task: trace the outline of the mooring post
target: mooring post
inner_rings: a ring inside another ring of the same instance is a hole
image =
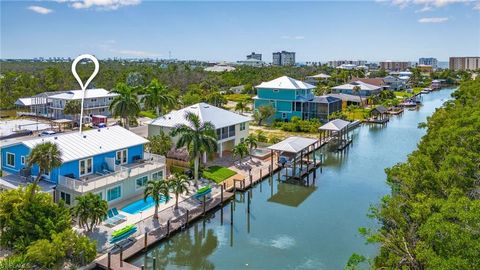
[[[261,167],[260,172],[260,176],[259,181],[262,181],[263,175],[263,170]]]
[[[224,197],[223,192],[224,194],[224,187],[222,184],[221,189],[221,200],[220,205],[223,206]]]
[[[245,190],[246,189],[245,186],[246,185],[245,182],[245,177],[242,182],[242,189]]]
[[[111,268],[111,252],[108,252],[107,261],[107,270],[110,270]]]
[[[120,253],[119,257],[120,261],[120,267],[123,267],[123,246],[120,246]]]
[[[189,209],[187,209],[186,212],[186,226],[188,226],[189,220]]]
[[[170,232],[170,219],[168,219],[167,222],[167,236],[169,236]]]
[[[145,267],[142,263],[141,268],[141,270],[145,270]]]
[[[233,204],[232,202],[230,209],[231,209],[230,213],[231,212],[230,222],[232,226],[233,224],[233,206],[234,208]]]
[[[147,242],[148,238],[147,240],[148,233],[146,231],[144,234],[144,249],[147,250]]]
[[[224,214],[223,211],[223,207],[219,208],[221,209],[221,224],[223,227],[223,218]]]
[[[247,199],[247,212],[250,213],[250,204],[251,190],[249,190],[249,195]]]
[[[153,265],[152,263],[153,269],[156,269],[156,257],[153,257]]]
[[[206,208],[206,197],[204,194],[203,199],[203,216],[205,216]]]
[[[252,187],[253,183],[253,178],[252,174],[249,175],[250,187]]]

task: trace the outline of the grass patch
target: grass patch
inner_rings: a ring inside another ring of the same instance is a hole
[[[153,119],[157,118],[156,113],[152,111],[140,111],[139,116],[142,117],[147,117]]]
[[[212,180],[217,183],[220,183],[225,180],[237,174],[236,172],[225,167],[217,166],[211,166],[203,171],[203,177]]]
[[[247,94],[229,94],[225,95],[225,98],[230,101],[239,102],[247,102],[247,103],[252,100],[252,96]]]

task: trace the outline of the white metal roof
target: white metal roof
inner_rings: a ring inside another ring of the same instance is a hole
[[[335,119],[325,124],[319,128],[319,130],[323,130],[338,131],[342,130],[350,124],[350,123],[351,122],[340,119]]]
[[[192,112],[198,116],[202,122],[210,122],[214,125],[216,129],[233,125],[245,122],[251,121],[251,118],[226,110],[222,109],[206,103],[198,103],[193,105],[192,105],[176,111],[173,111],[150,122],[151,125],[155,125],[165,127],[173,127],[178,124],[189,124],[185,118],[185,114],[188,112]]]
[[[256,88],[260,88],[279,89],[312,89],[316,87],[312,85],[299,80],[294,79],[287,76],[283,76],[276,79],[267,82],[263,82],[259,85],[256,86]]]
[[[87,89],[85,92],[85,98],[93,98],[110,97],[114,97],[118,95],[118,94],[99,88],[100,89]],[[71,100],[75,100],[82,99],[83,95],[81,90],[69,90],[71,91],[66,91],[61,93],[50,96],[50,98],[61,99]]]
[[[356,86],[359,86],[361,90],[365,90],[369,91],[381,89],[381,87],[377,86],[362,82],[363,81],[356,81],[349,83],[333,87],[331,88],[334,89],[338,89],[342,90],[345,89],[354,90],[352,89]]]
[[[310,138],[292,136],[276,144],[272,145],[268,147],[267,148],[272,150],[293,153],[298,153],[303,150],[307,148],[309,146],[317,142],[319,140]]]
[[[76,132],[55,135],[24,141],[22,143],[31,149],[38,144],[45,142],[52,142],[56,143],[62,154],[62,158],[63,162],[66,162],[80,159],[96,155],[126,148],[133,146],[147,143],[149,141],[138,135],[119,126],[110,127],[86,131],[82,133]]]
[[[19,98],[15,103],[15,105],[22,106],[31,106],[32,104],[32,98]]]
[[[320,73],[320,74],[309,76],[307,77],[311,78],[315,78],[326,79],[332,77],[328,75],[323,73]]]

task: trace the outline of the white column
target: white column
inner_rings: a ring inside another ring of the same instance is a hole
[[[207,161],[207,156],[206,152],[203,152],[203,163],[206,163]]]
[[[223,142],[219,143],[219,157],[222,158],[223,156],[223,143],[221,143]]]

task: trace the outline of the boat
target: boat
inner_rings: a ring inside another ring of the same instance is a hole
[[[417,102],[409,100],[404,102],[403,102],[399,104],[399,106],[404,107],[415,107],[417,106]]]

